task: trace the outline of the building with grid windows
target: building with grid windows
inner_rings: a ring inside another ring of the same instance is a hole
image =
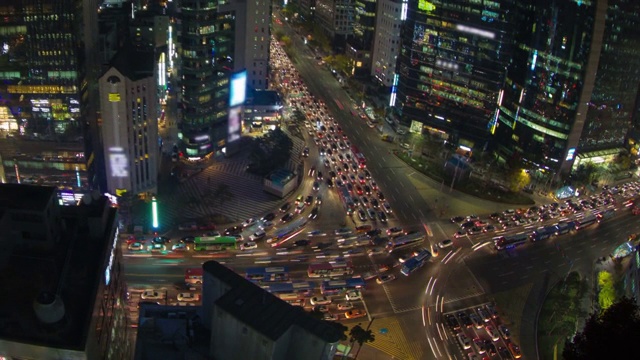
[[[499,92],[503,84],[506,67],[511,57],[511,49],[513,25],[510,19],[513,1],[440,1],[408,0],[406,8],[406,18],[402,34],[402,46],[400,51],[398,69],[399,80],[396,106],[399,111],[400,123],[419,133],[427,131],[445,140],[454,147],[461,147],[467,150],[483,149],[488,143],[490,136],[488,125],[494,115]]]
[[[353,35],[353,31],[355,19],[355,0],[316,0],[315,19],[329,37],[332,43],[333,48],[339,51],[344,50],[348,39]]]
[[[346,54],[352,61],[352,75],[356,77],[368,77],[371,69],[371,58],[375,33],[376,17],[376,0],[355,0],[354,7],[354,13],[355,17],[353,27],[353,35],[349,38],[346,50]]]
[[[375,33],[372,58],[371,75],[374,81],[387,88],[391,88],[396,74],[396,67],[398,56],[400,49],[400,38],[402,23],[402,11],[406,6],[406,1],[403,8],[403,0],[381,0],[377,2]]]
[[[98,176],[101,167],[97,144],[97,93],[96,80],[99,73],[97,43],[97,23],[98,1],[65,0],[45,0],[11,1],[0,1],[0,15],[3,19],[0,29],[0,79],[0,178],[2,182],[33,183],[57,186],[74,192],[81,193],[99,185]]]

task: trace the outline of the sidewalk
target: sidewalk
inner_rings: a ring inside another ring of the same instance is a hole
[[[416,341],[410,342],[403,330],[401,323],[396,316],[381,318],[375,318],[370,328],[376,339],[371,343],[364,344],[358,355],[359,359],[375,360],[390,359],[417,360],[426,358],[426,356],[422,351],[420,344]],[[349,357],[353,357],[358,350],[359,345],[356,342]],[[369,325],[365,320],[359,325],[365,329]],[[351,328],[350,326],[346,333],[348,335]]]

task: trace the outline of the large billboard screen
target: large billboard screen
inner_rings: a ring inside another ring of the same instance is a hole
[[[247,78],[247,71],[245,70],[231,75],[230,88],[229,106],[232,107],[244,104],[246,96]]]
[[[231,143],[239,139],[241,134],[241,123],[242,119],[241,117],[242,107],[238,106],[229,109],[228,128],[228,143]]]

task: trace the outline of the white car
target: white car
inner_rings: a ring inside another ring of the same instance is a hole
[[[198,301],[199,299],[199,295],[193,293],[189,293],[185,292],[186,293],[179,293],[177,296],[177,300],[180,302],[191,302]]]
[[[486,326],[485,329],[490,338],[494,341],[498,341],[500,338],[498,331],[496,331],[496,329],[491,326]]]
[[[353,304],[350,302],[346,302],[342,303],[338,303],[337,305],[337,309],[341,311],[344,311],[349,310],[353,308]]]
[[[438,245],[438,247],[442,249],[453,246],[453,244],[452,240],[448,239],[441,241]]]
[[[160,292],[155,290],[149,289],[150,290],[146,290],[141,294],[141,298],[144,300],[159,300],[164,298],[164,294]]]
[[[457,334],[457,336],[460,345],[465,349],[469,349],[471,346],[471,342],[468,337],[464,334],[462,333]]]
[[[139,251],[144,249],[144,245],[142,243],[138,242],[135,242],[128,245],[128,249],[134,251]]]
[[[264,230],[260,230],[249,236],[249,240],[254,242],[258,240],[262,239],[266,236],[266,232]]]
[[[310,300],[311,305],[327,305],[331,303],[331,299],[330,299],[325,296],[315,296],[317,297],[312,297]]]
[[[257,245],[255,242],[251,241],[244,243],[241,246],[241,250],[244,250],[257,249]]]
[[[347,292],[345,296],[345,299],[349,301],[354,300],[359,300],[361,299],[361,295],[359,291],[355,290],[351,290]]]
[[[249,227],[257,223],[255,218],[250,218],[246,220],[242,223],[243,228],[244,227]]]
[[[274,225],[275,224],[271,221],[266,221],[261,224],[260,227],[263,231],[265,231],[272,228]]]

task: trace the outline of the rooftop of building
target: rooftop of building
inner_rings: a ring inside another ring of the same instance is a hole
[[[253,90],[249,92],[246,103],[246,105],[262,106],[275,105],[282,105],[283,102],[281,97],[277,91],[269,90]]]
[[[133,45],[125,45],[119,50],[110,62],[110,67],[114,67],[122,74],[132,81],[135,81],[154,76],[155,64],[155,60],[153,51],[145,51],[136,49]]]
[[[19,250],[8,245],[2,250],[10,252],[0,264],[0,337],[6,341],[11,341],[61,349],[84,350],[91,320],[99,282],[104,280],[104,269],[102,265],[109,249],[107,245],[113,243],[113,239],[109,239],[106,234],[101,238],[92,237],[88,226],[83,217],[93,212],[93,207],[101,207],[105,203],[96,200],[92,205],[83,205],[61,209],[64,228],[60,241],[51,251],[42,252]],[[57,323],[47,324],[40,320],[34,309],[34,300],[44,293],[58,294],[64,305],[65,316]],[[102,207],[108,211],[109,221],[114,222],[116,217],[116,209]],[[29,201],[39,202],[34,194]],[[0,203],[4,208],[6,199],[2,199]],[[47,195],[51,189],[43,190]]]
[[[51,197],[56,195],[56,188],[52,187],[8,183],[0,185],[0,208],[6,209],[28,211],[39,211],[44,210]]]
[[[267,178],[271,180],[273,182],[279,184],[283,184],[288,182],[293,178],[295,174],[288,170],[283,168],[281,169],[277,169],[267,175]]]
[[[338,342],[341,335],[337,329],[307,314],[301,307],[293,306],[289,304],[229,269],[225,266],[215,261],[208,261],[203,266],[204,270],[233,287],[228,292],[216,300],[216,305],[239,320],[272,340],[276,340],[291,327],[295,325],[330,343]]]
[[[165,306],[149,304],[145,304],[140,307],[138,333],[136,344],[136,351],[134,359],[138,360],[175,359],[188,359],[193,360],[208,359],[210,331],[205,328],[202,322],[201,306],[188,307],[184,306]]]

